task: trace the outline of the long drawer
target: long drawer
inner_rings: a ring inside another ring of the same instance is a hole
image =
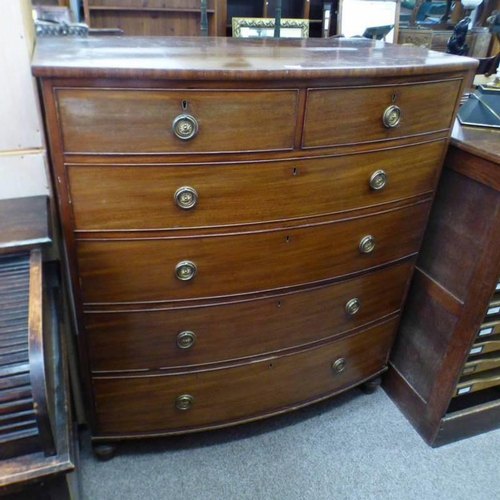
[[[431,143],[370,153],[333,157],[287,161],[196,165],[122,166],[73,165],[68,167],[68,173],[75,228],[79,230],[152,229],[179,227],[198,227],[272,221],[333,213],[381,204],[433,191],[444,145],[443,141]]]
[[[166,310],[87,313],[85,319],[93,371],[134,370],[155,369],[188,366],[238,359],[281,350],[319,341],[384,317],[399,310],[413,264],[412,260],[397,265],[337,284],[305,291],[241,302],[193,307],[174,306]]]
[[[313,89],[308,91],[303,139],[303,147],[308,148],[339,145],[350,143],[379,141],[449,129],[461,84],[461,79],[436,82],[425,82],[409,84],[372,87]],[[395,106],[400,109],[400,121],[396,122],[397,115],[391,113]],[[384,117],[385,113],[390,125],[384,125]]]
[[[287,410],[338,392],[375,375],[385,366],[397,321],[392,320],[345,339],[292,355],[268,358],[264,360],[226,369],[201,371],[171,375],[123,377],[94,377],[93,382],[99,433],[113,435],[184,431],[233,423]]]
[[[408,207],[354,219],[272,231],[166,239],[79,241],[77,251],[82,290],[85,303],[99,303],[149,301],[161,301],[223,296],[260,291],[310,283],[345,275],[405,257],[418,251],[423,230],[429,207],[429,201]]]
[[[92,153],[172,153],[284,150],[293,149],[298,97],[298,90],[188,90],[92,89],[65,88],[55,91],[65,152]],[[180,132],[186,136],[194,131],[197,125],[197,131],[191,139],[182,139],[175,135],[174,128],[181,128]]]

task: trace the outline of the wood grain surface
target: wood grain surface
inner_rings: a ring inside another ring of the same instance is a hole
[[[266,414],[280,412],[336,393],[379,372],[385,364],[397,321],[392,320],[342,340],[289,356],[273,357],[258,362],[221,370],[198,371],[190,373],[152,377],[94,378],[94,385],[99,433],[108,434],[158,432],[167,429],[171,431],[187,431],[202,427],[216,426],[259,417]],[[176,398],[183,394],[189,394],[195,399],[192,408],[186,411],[178,410],[175,405]],[[344,372],[338,373],[332,370],[332,363],[343,357],[347,363]]]
[[[249,293],[321,281],[360,271],[406,257],[418,251],[430,202],[422,202],[403,209],[389,211],[367,217],[282,230],[255,232],[216,236],[163,239],[106,240],[98,241],[82,240],[78,242],[78,258],[81,283],[85,303],[95,303],[165,301],[174,297],[178,300]],[[181,281],[175,277],[175,266],[182,261],[192,261],[197,267],[197,273],[191,281]],[[369,235],[375,237],[376,247],[371,253],[363,254],[358,247],[362,238]]]
[[[329,338],[399,311],[413,260],[334,285],[246,301],[195,307],[173,304],[170,308],[156,310],[85,314],[86,330],[89,338],[93,372],[112,371],[169,369],[245,358],[288,349]],[[195,344],[190,349],[179,349],[176,343],[177,335],[183,331],[192,331],[196,336]],[[347,302],[356,297],[361,304],[359,312],[353,316],[347,314],[345,308]]]
[[[67,168],[75,229],[80,230],[165,229],[175,227],[199,227],[244,224],[323,215],[383,204],[432,192],[435,185],[437,172],[445,146],[443,141],[398,149],[347,156],[267,162],[184,165],[167,164],[159,166],[116,166],[73,165]],[[182,210],[174,202],[174,192],[184,186],[191,186],[198,194],[198,202],[192,210]],[[379,191],[370,188],[370,176],[382,169],[387,176],[387,185]]]

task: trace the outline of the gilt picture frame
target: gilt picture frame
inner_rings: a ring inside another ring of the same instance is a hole
[[[274,37],[275,18],[244,18],[234,17],[232,20],[232,36],[238,38],[259,38]],[[285,38],[309,38],[309,19],[292,19],[282,18],[280,26],[280,37]]]

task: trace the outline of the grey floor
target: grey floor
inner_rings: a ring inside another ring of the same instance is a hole
[[[109,462],[100,462],[92,456],[87,436],[83,434],[82,473],[84,500],[356,500],[500,500],[500,431],[495,431],[436,449],[429,448],[421,439],[383,391],[379,389],[374,395],[365,395],[356,389],[338,397],[283,416],[212,432],[122,444],[116,457]]]

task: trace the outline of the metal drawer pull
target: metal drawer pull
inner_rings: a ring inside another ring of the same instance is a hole
[[[398,126],[401,120],[401,109],[395,105],[391,105],[385,110],[382,118],[384,126],[387,128],[393,128]]]
[[[197,120],[193,116],[186,114],[179,115],[173,120],[172,127],[174,134],[180,139],[184,140],[188,140],[192,138],[197,134],[199,126]]]
[[[182,281],[187,281],[193,279],[196,274],[197,268],[194,262],[190,261],[181,261],[176,265],[175,269],[175,273],[177,278]]]
[[[177,206],[182,209],[187,210],[193,208],[196,204],[198,199],[198,195],[197,191],[193,188],[188,186],[184,186],[177,189],[174,194],[174,201]]]
[[[358,298],[355,298],[351,299],[346,303],[345,308],[346,313],[350,316],[354,316],[355,315],[359,312],[361,306],[360,301]]]
[[[364,237],[360,241],[359,245],[359,249],[361,253],[363,253],[367,254],[373,251],[375,247],[375,240],[373,236],[372,235],[368,235]]]
[[[347,362],[345,358],[340,358],[338,359],[332,363],[332,371],[336,373],[342,373],[346,368]]]
[[[190,331],[183,331],[178,334],[177,337],[176,343],[179,349],[188,349],[192,347],[195,343],[196,341],[196,336],[194,332]]]
[[[176,398],[175,404],[176,408],[183,411],[188,410],[191,408],[194,402],[194,398],[189,394],[182,394]]]
[[[387,182],[387,175],[384,170],[377,170],[371,175],[369,183],[371,189],[376,191],[381,189],[384,188]]]

